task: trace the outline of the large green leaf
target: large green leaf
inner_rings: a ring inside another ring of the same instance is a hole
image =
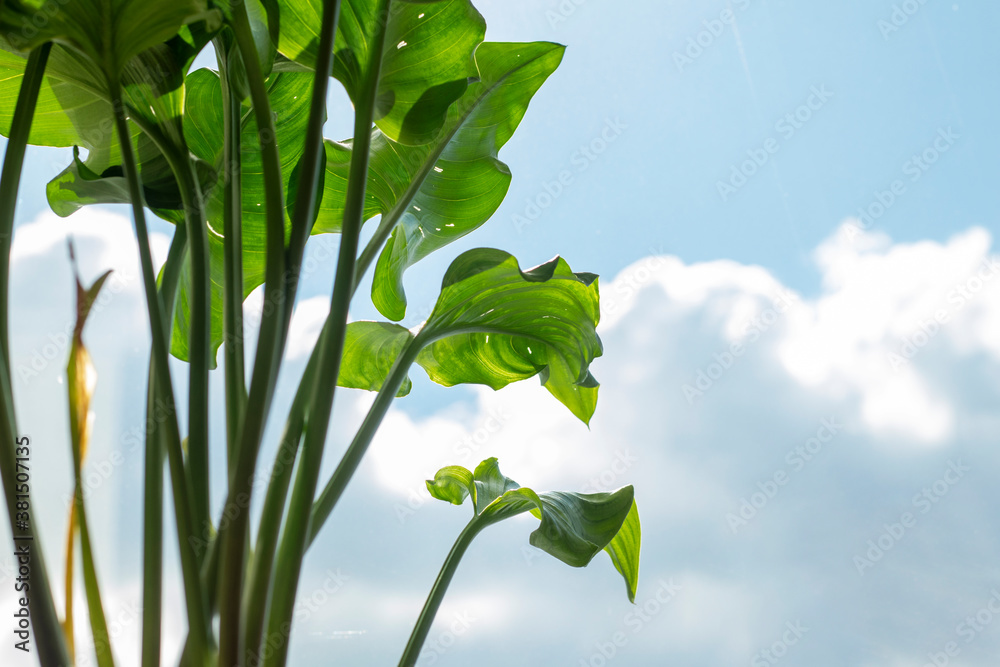
[[[65,46],[55,45],[51,51],[29,138],[29,144],[58,147],[80,146],[88,150],[88,160],[97,172],[113,164],[120,163],[117,138],[113,125],[113,110],[100,71]],[[27,60],[19,55],[0,50],[0,95],[5,99],[16,99]],[[12,104],[0,105],[0,133],[9,136],[14,108]],[[132,126],[134,136],[139,130]]]
[[[625,579],[631,601],[633,601],[638,572],[639,547],[638,514],[635,508],[633,487],[627,486],[611,493],[584,494],[565,492],[537,493],[531,489],[518,487],[517,483],[501,474],[495,457],[479,463],[474,473],[460,466],[449,466],[439,470],[434,479],[427,481],[427,488],[434,498],[460,505],[466,496],[472,496],[474,505],[473,522],[488,525],[529,511],[541,520],[539,527],[531,533],[530,543],[571,566],[586,567],[596,554],[611,547],[608,553]]]
[[[588,370],[591,361],[602,354],[602,344],[595,330],[599,319],[599,295],[596,275],[575,272],[559,257],[522,273],[514,256],[495,249],[474,249],[460,255],[447,271],[436,307],[416,336],[397,324],[353,323],[379,335],[357,336],[344,353],[344,366],[350,368],[365,368],[365,380],[354,380],[344,386],[373,389],[381,387],[395,359],[406,344],[421,345],[416,360],[434,382],[448,386],[464,383],[484,384],[494,389],[540,374],[544,386],[580,419],[588,424],[596,406],[599,385]]]
[[[377,126],[395,141],[416,145],[430,142],[443,126],[449,105],[462,95],[470,79],[478,75],[472,52],[485,36],[485,21],[468,0],[392,0],[389,4],[389,15],[382,56],[376,113]],[[368,62],[378,18],[369,0],[342,0],[335,44],[335,59],[332,75],[342,82],[353,101],[362,93],[364,64]],[[292,60],[308,67],[315,67],[323,0],[277,0],[280,12],[279,51]]]
[[[9,47],[24,53],[45,42],[51,41],[68,46],[100,69],[108,80],[115,80],[133,57],[172,38],[185,24],[211,17],[204,0],[172,0],[165,2],[146,0],[64,0],[55,4],[50,0],[6,0],[0,7],[0,25]]]
[[[373,302],[383,315],[397,321],[405,315],[406,302],[402,284],[403,271],[422,258],[478,228],[493,215],[505,197],[511,178],[509,167],[497,158],[500,148],[509,140],[524,114],[533,95],[560,63],[565,47],[550,43],[486,43],[479,45],[476,55],[482,81],[471,84],[464,94],[449,110],[444,129],[429,145],[407,146],[394,142],[379,130],[374,130],[371,142],[371,164],[366,192],[365,220],[380,214],[384,217],[379,228],[394,230],[379,259],[372,288]],[[339,231],[346,197],[352,142],[327,142],[327,178],[315,232]]]
[[[495,249],[473,249],[457,257],[444,277],[441,294],[421,333],[422,338],[432,341],[419,354],[417,361],[435,382],[448,386],[463,383],[485,384],[496,389],[547,370],[542,380],[548,390],[586,424],[593,414],[598,388],[588,369],[593,359],[601,355],[603,350],[596,329],[599,319],[599,297],[597,277],[592,274],[572,272],[566,261],[558,257],[523,273],[513,255]]]

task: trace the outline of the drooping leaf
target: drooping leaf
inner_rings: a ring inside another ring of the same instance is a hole
[[[641,541],[641,529],[637,506],[633,500],[633,504],[620,530],[605,548],[615,567],[624,578],[627,592],[630,602],[634,603],[637,589],[639,566],[639,557]]]
[[[412,338],[412,334],[405,328],[396,324],[366,321],[348,323],[338,384],[342,387],[376,391],[380,389],[402,349]],[[401,397],[409,394],[412,384],[407,376],[396,395]]]
[[[405,146],[392,141],[381,130],[373,130],[371,142],[371,165],[366,192],[365,219],[381,214],[383,222],[395,228],[378,261],[372,289],[373,302],[383,315],[397,321],[405,315],[406,300],[402,285],[403,271],[427,255],[478,228],[493,215],[505,197],[511,178],[509,167],[497,158],[499,149],[509,140],[524,114],[533,95],[560,63],[565,47],[545,42],[520,44],[490,43],[482,43],[475,54],[482,80],[471,84],[464,94],[449,110],[443,130],[429,145]],[[327,178],[315,232],[340,231],[353,142],[327,142]]]
[[[130,203],[130,196],[127,183],[120,166],[107,167],[102,174],[97,174],[80,158],[78,149],[74,147],[73,162],[45,186],[49,206],[58,216],[66,217],[89,204]],[[145,204],[165,218],[169,211],[180,213],[183,209],[182,197],[175,179],[164,156],[143,137],[139,137],[140,156],[149,151],[147,159],[141,163],[140,171]],[[214,186],[217,175],[207,163],[196,161],[196,169],[200,177],[202,190],[208,191]]]
[[[449,105],[463,94],[470,79],[478,75],[472,52],[485,36],[485,21],[468,0],[391,0],[389,10],[377,96],[376,125],[393,140],[406,144],[417,145],[429,142],[442,128]],[[377,20],[372,3],[366,0],[342,0],[335,44],[335,57],[332,75],[343,83],[351,99],[356,101],[363,85],[363,68],[369,57]],[[279,51],[291,60],[308,67],[315,67],[323,0],[278,0],[280,15]]]
[[[471,521],[488,525],[529,511],[542,522],[531,534],[530,543],[571,566],[584,567],[602,550],[607,550],[613,562],[626,581],[629,597],[633,602],[638,573],[639,545],[639,526],[633,487],[627,486],[610,493],[585,494],[564,492],[537,493],[529,488],[524,488],[500,473],[496,457],[479,463],[474,474],[461,466],[449,466],[439,470],[434,479],[427,481],[427,487],[434,498],[461,505],[467,495],[473,497],[475,517]]]

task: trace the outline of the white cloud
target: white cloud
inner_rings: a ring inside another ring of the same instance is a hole
[[[603,554],[586,570],[568,568],[526,548],[532,517],[486,530],[469,551],[446,599],[445,616],[470,610],[480,620],[440,661],[499,665],[518,660],[577,665],[619,630],[629,639],[609,665],[686,664],[746,664],[781,638],[787,623],[799,620],[810,629],[786,660],[788,664],[925,664],[927,655],[955,639],[958,622],[981,609],[992,585],[981,567],[1000,549],[1000,535],[989,518],[1000,502],[996,404],[1000,399],[1000,280],[987,279],[993,239],[975,228],[942,243],[895,244],[885,236],[834,234],[814,254],[822,285],[816,296],[795,295],[764,269],[726,261],[687,265],[675,257],[647,257],[602,283],[605,354],[593,367],[602,384],[600,404],[589,431],[532,379],[498,392],[475,388],[471,400],[418,416],[392,409],[358,474],[307,560],[302,596],[318,590],[329,567],[342,568],[353,580],[294,634],[293,656],[308,662],[335,649],[345,660],[389,661],[398,656],[443,557],[470,511],[429,500],[422,482],[444,464],[474,465],[496,454],[505,473],[535,489],[603,490],[634,483],[644,525],[640,605],[656,592],[657,581],[675,579],[683,591],[634,634],[619,577]],[[66,221],[46,216],[17,230],[13,258],[14,361],[24,363],[69,318],[73,294],[63,239],[74,232],[87,282],[105,269],[138,271],[130,221],[113,214],[86,211]],[[89,341],[98,371],[92,462],[106,460],[132,425],[140,424],[148,338],[141,284],[132,281],[92,321]],[[137,595],[141,452],[125,451],[127,459],[91,496],[91,516],[116,517],[113,522],[93,521],[99,571],[112,599],[131,600]],[[38,499],[47,545],[61,544],[69,476],[60,358],[18,391],[20,425],[46,446],[36,451],[50,494]],[[972,469],[861,577],[852,560],[906,511],[917,513],[913,500],[959,458]],[[313,343],[327,308],[327,298],[303,299],[296,310],[288,355],[296,371]],[[962,650],[963,665],[990,665],[1000,643],[1000,625],[988,627]],[[371,394],[341,393],[337,417],[355,423],[371,403]],[[824,418],[844,426],[817,452],[808,449]],[[337,422],[323,469],[330,468],[351,434]],[[754,498],[753,514],[734,532],[726,517]],[[123,658],[135,655],[136,630],[130,627],[116,649]],[[177,650],[184,625],[171,621],[167,651]],[[177,581],[174,546],[168,547],[167,581]],[[274,437],[268,436],[261,465],[267,465]],[[172,593],[168,608],[179,612],[182,602]],[[278,390],[287,399],[292,371]],[[155,240],[161,260],[167,239]],[[212,484],[223,485],[221,464]]]

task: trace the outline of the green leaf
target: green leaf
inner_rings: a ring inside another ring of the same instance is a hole
[[[531,534],[529,543],[573,567],[584,567],[602,550],[607,550],[624,578],[632,601],[638,576],[639,524],[632,485],[610,493],[585,494],[565,492],[538,493],[528,488],[524,488],[500,473],[496,457],[482,461],[473,474],[462,466],[449,466],[439,470],[434,479],[426,481],[428,489],[434,498],[461,505],[467,495],[473,497],[475,515],[472,521],[488,525],[529,511],[542,522]]]
[[[421,165],[413,177],[422,181],[418,192],[406,191],[397,223],[377,262],[372,288],[372,301],[384,316],[398,320],[405,316],[406,302],[402,281],[405,270],[433,252],[477,229],[491,217],[505,197],[511,178],[508,166],[497,159],[499,150],[511,136],[522,118],[532,97],[561,61],[565,47],[553,43],[538,42],[526,44],[484,43],[476,53],[482,80],[472,86],[450,111],[445,131],[436,150],[423,164],[412,151],[401,156],[403,160]]]
[[[596,407],[599,385],[589,371],[591,361],[602,354],[602,344],[596,332],[599,316],[599,295],[596,275],[572,272],[567,263],[559,257],[523,273],[513,255],[495,249],[474,249],[460,255],[448,270],[436,307],[416,336],[397,324],[367,322],[351,324],[357,329],[343,356],[352,378],[345,386],[375,390],[381,387],[405,344],[420,345],[416,360],[434,382],[447,386],[466,383],[483,384],[497,390],[511,383],[540,374],[542,384],[579,419],[588,424]]]
[[[266,221],[264,183],[256,122],[253,114],[247,113],[244,117],[241,135],[242,161],[241,183],[242,201],[243,290],[244,298],[264,282],[266,238]],[[282,166],[283,188],[288,192],[295,167],[301,159],[312,86],[312,75],[307,72],[273,72],[267,83],[272,108],[276,111],[275,127]],[[190,74],[186,81],[184,132],[194,154],[222,171],[223,147],[222,102],[218,74],[201,68]],[[216,188],[211,193],[206,205],[209,228],[210,274],[212,294],[211,333],[213,369],[223,336],[224,237],[222,188]],[[190,283],[189,271],[185,271],[180,284],[171,345],[172,354],[183,361],[188,359],[188,322]],[[290,231],[290,219],[286,216],[286,236]]]
[[[371,159],[364,214],[366,220],[381,214],[380,230],[394,231],[379,259],[372,289],[372,300],[384,316],[397,321],[405,315],[406,300],[402,285],[402,272],[422,258],[478,228],[493,215],[505,197],[511,178],[509,167],[497,158],[499,150],[508,140],[524,115],[532,96],[561,62],[564,46],[541,42],[522,44],[482,43],[476,53],[482,80],[469,86],[464,95],[449,109],[444,131],[426,146],[406,146],[392,141],[381,130],[374,129],[371,140]],[[315,232],[339,232],[343,216],[352,143],[327,141],[327,179]]]
[[[485,36],[485,21],[468,0],[394,0],[390,5],[378,87],[376,124],[388,137],[405,144],[417,145],[429,142],[442,129],[449,106],[463,94],[470,79],[479,76],[472,53]],[[377,21],[370,2],[363,0],[342,0],[335,44],[335,59],[332,75],[343,83],[351,99],[356,102],[362,92],[363,68],[368,61]],[[279,51],[291,60],[308,67],[315,67],[323,0],[277,0],[280,11]]]
[[[73,163],[46,185],[47,200],[53,212],[62,217],[68,216],[86,205],[95,204],[129,203],[130,199],[126,180],[119,165],[107,168],[100,174],[95,173],[86,162],[80,160],[78,148],[74,147]],[[169,218],[172,213],[184,210],[179,187],[164,157],[143,135],[139,140],[139,154],[147,154],[140,167],[145,203],[162,217]],[[203,191],[208,191],[214,186],[217,175],[213,169],[202,161],[195,161]]]
[[[44,42],[51,41],[66,45],[100,68],[109,80],[117,78],[131,59],[146,50],[169,40],[187,23],[211,17],[204,0],[172,0],[168,2],[153,2],[149,0],[75,0],[60,2],[57,8],[48,0],[6,0],[0,7],[0,28],[13,50],[25,52]],[[37,22],[38,16],[47,20]]]
[[[414,337],[406,328],[396,324],[366,321],[348,323],[338,384],[342,387],[376,391],[380,389],[401,351]],[[407,376],[396,395],[399,397],[407,395],[410,391],[412,384]]]
[[[434,480],[426,480],[427,488],[433,497],[461,506],[467,496],[471,496],[475,515],[479,516],[484,509],[498,498],[508,491],[519,488],[518,484],[500,473],[497,458],[489,458],[478,465],[474,473],[460,466],[448,466],[438,471]]]
[[[113,163],[120,163],[117,137],[110,119],[113,112],[101,74],[97,69],[64,46],[56,44],[52,48],[29,137],[29,144],[58,147],[80,146],[87,149],[89,158],[100,171]],[[0,94],[5,99],[16,99],[27,60],[19,55],[0,50]],[[0,133],[8,137],[14,108],[10,105],[0,105]]]
[[[596,332],[599,316],[598,281],[593,274],[573,273],[565,261],[558,257],[523,273],[513,255],[495,249],[474,249],[460,255],[445,274],[440,298],[418,337],[431,342],[419,354],[417,360],[433,381],[448,386],[463,383],[479,383],[496,389],[545,371],[542,379],[545,386],[579,418],[588,424],[596,405],[597,384],[588,369],[592,360],[602,354],[602,344]]]
[[[475,482],[473,473],[461,466],[447,466],[437,472],[434,479],[426,481],[426,485],[430,493],[434,498],[457,505],[463,504],[466,497],[475,493]]]
[[[621,528],[609,544],[604,549],[609,555],[615,567],[625,580],[627,593],[630,601],[634,604],[638,581],[641,529],[637,506],[633,500],[633,504]]]

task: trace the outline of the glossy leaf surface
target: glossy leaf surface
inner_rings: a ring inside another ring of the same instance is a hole
[[[479,75],[472,54],[485,35],[485,21],[468,0],[393,0],[390,4],[379,82],[375,119],[377,126],[396,142],[415,145],[429,142],[441,129],[450,104],[462,95],[470,79]],[[363,65],[369,60],[377,18],[372,10],[373,4],[364,0],[342,0],[335,44],[335,57],[332,75],[342,82],[349,96],[356,102],[364,79]],[[323,0],[278,0],[280,15],[279,51],[292,60],[308,67],[315,67]]]

